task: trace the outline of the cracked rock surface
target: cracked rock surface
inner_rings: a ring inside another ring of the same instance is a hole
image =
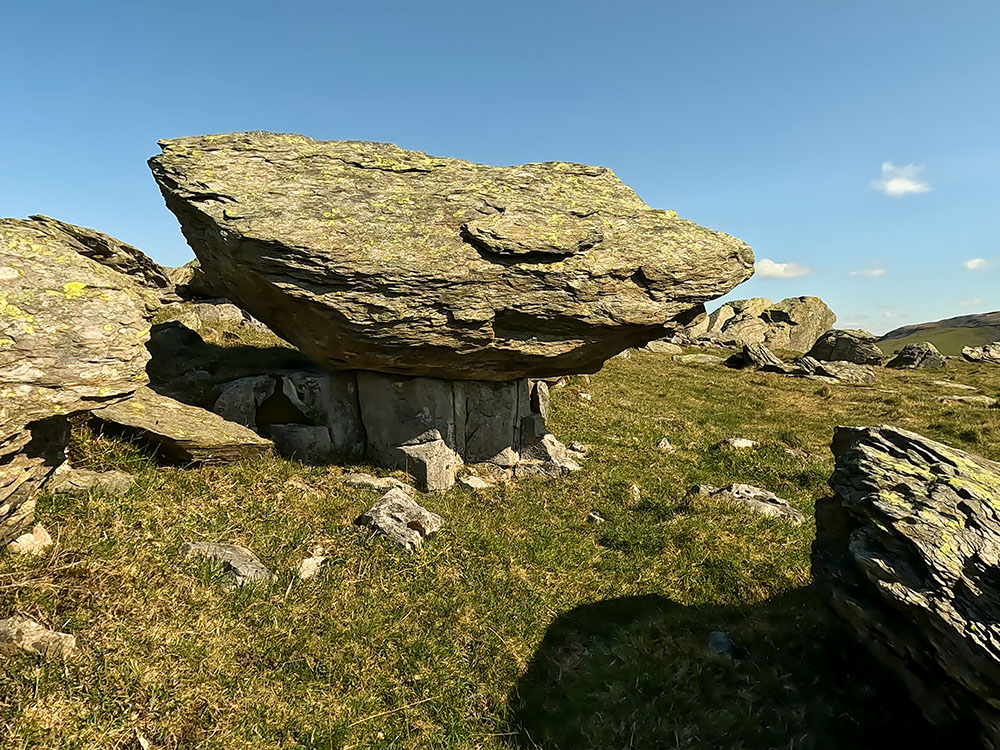
[[[389,491],[367,511],[356,519],[356,524],[372,528],[400,547],[412,551],[420,546],[424,538],[438,532],[444,523],[444,519],[439,515],[429,512],[413,500],[410,494],[401,488],[394,488]]]

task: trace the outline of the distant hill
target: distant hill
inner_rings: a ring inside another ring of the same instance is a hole
[[[1000,339],[1000,311],[960,316],[937,321],[905,326],[893,330],[878,339],[877,344],[888,356],[908,343],[929,342],[933,344],[945,355],[959,355],[964,346],[980,346]]]

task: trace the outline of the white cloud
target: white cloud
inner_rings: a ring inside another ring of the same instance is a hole
[[[886,310],[888,311],[883,312],[883,318],[888,319],[897,319],[900,317],[900,313],[890,310]]]
[[[886,272],[886,268],[870,268],[868,269],[862,269],[851,271],[848,275],[855,277],[879,277],[884,276]]]
[[[794,278],[804,276],[811,273],[812,269],[808,267],[792,262],[779,263],[767,258],[762,258],[755,263],[756,273],[760,276],[766,278]]]
[[[961,306],[968,308],[980,308],[985,304],[985,300],[981,298],[968,298],[961,300]]]
[[[984,269],[989,265],[987,260],[982,258],[972,258],[967,260],[963,263],[963,267],[967,270],[971,271]]]
[[[881,164],[881,179],[873,181],[873,187],[889,196],[897,197],[910,194],[927,192],[931,189],[929,183],[920,176],[923,168],[913,164],[902,166],[897,166],[888,161]]]

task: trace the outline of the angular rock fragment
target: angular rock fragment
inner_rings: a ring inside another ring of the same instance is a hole
[[[492,484],[484,479],[474,475],[464,475],[458,479],[460,484],[468,489],[477,490],[489,488]]]
[[[683,348],[678,344],[663,340],[655,340],[647,343],[643,348],[643,350],[654,353],[675,355],[683,353]]]
[[[746,450],[755,448],[759,446],[758,442],[750,439],[738,437],[723,440],[721,444],[724,447],[736,450]]]
[[[65,465],[56,471],[46,486],[46,490],[54,494],[95,491],[104,494],[115,496],[123,495],[134,486],[136,480],[133,475],[117,470],[113,470],[102,472],[71,468]]]
[[[984,747],[1000,748],[1000,544],[1000,465],[910,432],[887,426],[837,428],[832,443],[836,466],[829,483],[834,495],[816,502],[816,535],[812,555],[812,575],[835,611],[879,660],[895,672],[930,722],[943,727],[977,726]]]
[[[844,383],[858,385],[873,385],[876,381],[875,374],[870,367],[859,365],[844,361],[833,361],[821,362],[811,357],[807,356],[798,359],[794,364],[795,368],[791,374],[796,375],[801,375],[815,379],[827,379]]]
[[[40,655],[49,658],[68,659],[77,653],[76,636],[47,629],[32,619],[22,615],[16,615],[9,618],[0,620],[0,654],[11,655],[21,651]]]
[[[298,569],[298,573],[300,580],[308,580],[318,575],[327,559],[328,552],[324,544],[316,544],[310,550],[308,555],[301,561]]]
[[[200,542],[188,542],[181,546],[181,554],[186,557],[204,557],[223,564],[234,577],[236,585],[240,585],[271,580],[272,575],[255,554],[250,550],[238,545],[222,543]]]
[[[129,400],[94,411],[94,417],[104,423],[114,424],[161,447],[165,456],[172,460],[189,463],[215,463],[232,461],[269,452],[273,444],[243,426],[226,420],[214,413],[185,404],[157,393],[148,388],[140,388]]]
[[[782,373],[788,372],[788,369],[782,360],[778,357],[767,347],[761,343],[754,343],[750,344],[744,344],[741,354],[733,356],[727,363],[731,361],[741,367],[750,367],[766,371]]]
[[[10,543],[7,548],[7,551],[16,555],[28,555],[35,556],[43,554],[53,543],[51,536],[47,530],[40,524],[36,524],[31,532],[23,534]]]
[[[927,342],[906,344],[886,365],[887,368],[898,369],[926,369],[939,368],[945,366],[945,359],[933,344]]]
[[[356,519],[356,524],[372,528],[394,543],[408,551],[412,551],[420,546],[424,538],[438,532],[444,523],[444,519],[418,505],[408,493],[397,487],[389,491],[367,511]]]
[[[687,492],[687,497],[705,497],[742,505],[756,512],[788,521],[799,526],[804,520],[802,513],[789,505],[787,501],[766,490],[751,485],[735,483],[719,489],[710,485],[696,485]]]
[[[658,442],[656,447],[660,450],[666,453],[671,454],[675,452],[675,449],[667,438],[664,437]]]
[[[490,381],[596,371],[610,356],[662,336],[665,327],[686,324],[703,302],[722,295],[752,274],[753,254],[743,242],[649,207],[606,168],[556,162],[499,168],[442,158],[379,143],[315,141],[295,134],[235,133],[161,141],[162,154],[149,160],[153,175],[207,275],[233,300],[324,367]]]
[[[821,361],[846,361],[854,364],[880,366],[885,356],[876,343],[877,337],[870,332],[858,329],[833,329],[824,333],[808,352],[808,356]]]
[[[949,403],[966,404],[987,407],[991,407],[999,403],[996,398],[984,395],[946,395],[938,398],[938,402],[949,404]]]
[[[1000,341],[995,341],[980,347],[964,347],[961,352],[964,359],[969,361],[996,364],[1000,364]]]

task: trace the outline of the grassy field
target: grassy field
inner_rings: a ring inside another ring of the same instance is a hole
[[[880,349],[888,356],[901,349],[907,344],[929,342],[935,345],[941,353],[950,356],[959,356],[964,347],[979,347],[1000,339],[1000,326],[982,326],[980,327],[943,327],[933,328],[896,338],[881,340],[877,342]]]
[[[955,362],[934,373],[880,372],[876,388],[842,387],[766,374],[680,364],[663,355],[635,354],[554,392],[551,426],[558,437],[592,446],[583,471],[562,480],[530,482],[473,493],[459,488],[423,501],[448,524],[416,554],[406,554],[350,523],[378,497],[340,484],[341,467],[309,467],[276,458],[216,468],[162,468],[141,447],[78,431],[73,451],[78,466],[136,471],[139,484],[122,499],[92,494],[41,498],[37,515],[58,540],[48,555],[31,561],[0,554],[0,617],[17,611],[79,637],[80,656],[65,665],[25,655],[6,659],[0,679],[0,747],[19,748],[139,748],[139,734],[154,748],[451,748],[472,749],[855,748],[894,743],[925,747],[930,735],[901,691],[837,625],[810,583],[811,512],[833,467],[828,448],[833,425],[891,423],[1000,460],[1000,409],[938,404],[934,397],[949,391],[930,382],[945,376],[1000,396],[1000,369]],[[810,518],[801,528],[705,500],[684,501],[687,486],[735,481],[758,484],[785,497]],[[179,556],[187,540],[234,542],[251,547],[279,577],[270,585],[230,590],[221,569]],[[294,573],[307,548],[322,540],[333,552],[320,578],[302,583]],[[736,662],[709,652],[706,641],[712,630],[728,631],[743,653]],[[737,453],[717,446],[734,435],[762,441],[758,450]],[[670,456],[654,447],[665,436],[678,450]],[[606,523],[586,523],[588,512],[599,511]]]

